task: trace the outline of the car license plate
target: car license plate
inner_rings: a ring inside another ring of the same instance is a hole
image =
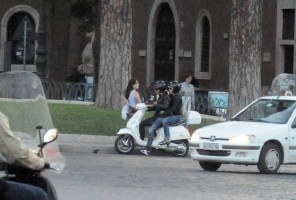
[[[203,143],[203,148],[207,150],[219,150],[219,144],[217,143]]]

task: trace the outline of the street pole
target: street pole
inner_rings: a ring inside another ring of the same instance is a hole
[[[24,42],[23,57],[23,70],[26,71],[26,50],[27,36],[27,21],[24,21]]]

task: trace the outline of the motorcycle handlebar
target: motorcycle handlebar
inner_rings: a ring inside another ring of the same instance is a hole
[[[50,169],[51,167],[50,168],[50,163],[45,163],[44,168],[45,169]]]
[[[5,171],[6,167],[7,167],[7,163],[3,161],[0,161],[0,171]]]

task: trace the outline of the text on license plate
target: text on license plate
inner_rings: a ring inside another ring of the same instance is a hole
[[[217,143],[203,143],[203,148],[209,150],[219,150],[219,144]]]

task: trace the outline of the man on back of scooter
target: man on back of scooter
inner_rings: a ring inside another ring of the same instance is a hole
[[[12,131],[11,131],[8,119],[4,114],[0,112],[0,152],[6,159],[9,164],[14,164],[22,166],[29,169],[36,170],[42,170],[46,165],[45,161],[39,157],[33,152],[20,140],[14,136]],[[0,199],[7,200],[27,200],[31,199],[38,200],[48,200],[47,194],[40,188],[26,184],[16,182],[8,181],[0,179]]]
[[[167,91],[166,90],[166,84],[164,81],[160,80],[154,83],[153,89],[155,90],[156,95],[160,95],[155,105],[148,105],[148,109],[151,110],[155,110],[155,112],[154,116],[143,121],[140,124],[139,130],[141,139],[144,140],[145,134],[145,127],[147,126],[151,126],[149,129],[149,134],[147,143],[146,148],[140,149],[140,152],[146,155],[149,155],[154,136],[157,129],[162,126],[162,124],[161,120],[155,120],[161,117],[166,117],[161,115],[161,111],[166,111],[169,107],[170,101],[170,97]]]
[[[162,114],[168,117],[162,119],[162,125],[164,130],[164,134],[165,136],[164,140],[159,143],[161,145],[169,144],[170,142],[170,135],[169,124],[178,122],[179,121],[182,119],[182,98],[180,94],[180,84],[176,81],[171,81],[168,85],[168,90],[170,94],[171,98],[171,103],[169,109],[168,109],[165,111],[161,111],[161,115]]]

